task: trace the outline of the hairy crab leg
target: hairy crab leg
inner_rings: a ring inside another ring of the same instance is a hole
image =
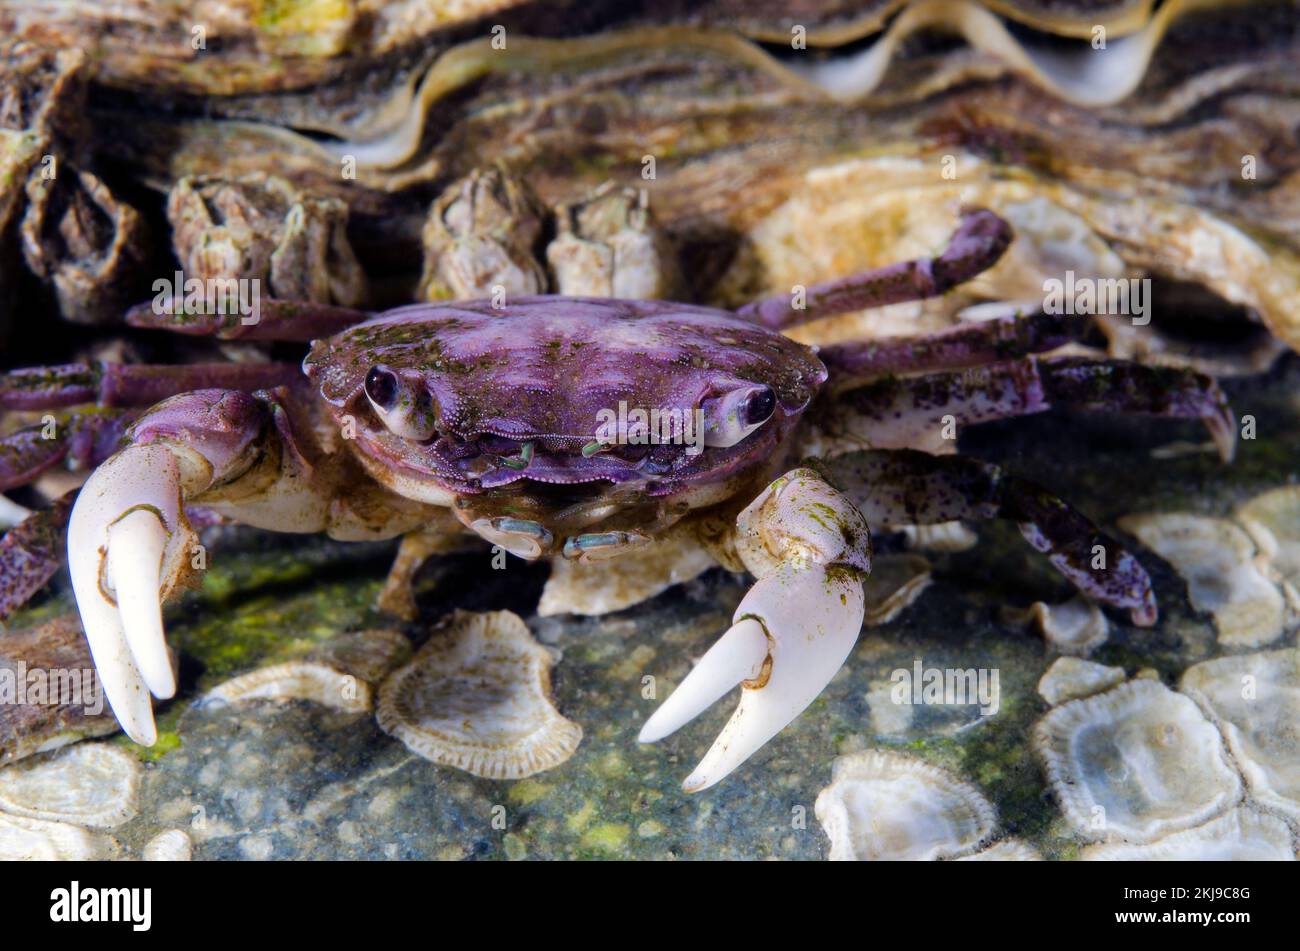
[[[286,363],[219,363],[172,365],[122,364],[97,362],[17,369],[0,375],[0,409],[31,410],[50,409],[93,403],[106,407],[147,407],[165,398],[192,390],[214,388],[253,391],[291,383],[302,378],[298,365]]]
[[[334,335],[373,316],[368,312],[332,305],[267,298],[259,301],[255,314],[227,313],[196,313],[180,303],[158,308],[151,302],[133,307],[126,313],[126,323],[133,327],[159,329],[189,335],[208,336],[231,340],[306,342]]]
[[[775,331],[835,314],[938,296],[976,276],[996,264],[1014,237],[1011,225],[988,209],[973,209],[965,212],[947,247],[939,256],[902,262],[809,287],[800,308],[787,293],[745,305],[736,314]]]
[[[688,793],[705,789],[723,779],[801,713],[818,695],[843,664],[860,632],[864,613],[862,580],[870,571],[870,534],[862,514],[813,470],[804,468],[787,473],[771,485],[737,517],[736,552],[758,579],[735,611],[732,627],[715,643],[677,689],[645,723],[639,735],[640,742],[652,742],[673,733],[738,684],[742,687],[739,706],[707,753],[682,786]]]
[[[937,456],[913,450],[876,450],[844,454],[815,464],[875,525],[934,524],[956,520],[1001,518],[1017,522],[1024,538],[1081,591],[1100,602],[1129,611],[1134,625],[1151,626],[1157,618],[1157,608],[1149,575],[1134,556],[1061,499],[1032,482],[1006,474],[996,465],[962,456]]]
[[[869,433],[871,445],[881,448],[923,448],[934,451],[955,448],[954,426],[1041,413],[1053,407],[1202,420],[1226,463],[1235,454],[1236,422],[1226,398],[1214,379],[1190,369],[1146,366],[1125,361],[1030,357],[966,369],[879,379],[838,395],[826,432]]]

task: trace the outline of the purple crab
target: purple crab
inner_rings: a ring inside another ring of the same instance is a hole
[[[405,537],[380,604],[410,613],[409,578],[424,557],[477,538],[523,558],[589,563],[637,557],[667,532],[685,533],[724,564],[747,569],[757,579],[735,612],[733,624],[644,725],[639,739],[650,743],[675,731],[739,684],[740,706],[683,787],[694,792],[719,782],[807,707],[843,664],[864,622],[863,580],[871,570],[871,525],[902,526],[988,518],[1008,519],[1082,592],[1148,626],[1157,618],[1150,578],[1134,556],[1054,494],[987,463],[956,455],[938,434],[947,427],[1035,413],[1053,406],[1201,419],[1228,461],[1235,446],[1235,421],[1215,380],[1192,371],[1046,354],[1082,333],[1083,318],[1016,313],[928,335],[811,348],[782,335],[782,329],[829,314],[939,295],[995,264],[1012,239],[1010,227],[989,210],[969,210],[942,255],[879,269],[731,311],[661,301],[549,296],[413,305],[375,315],[334,307],[263,300],[259,319],[134,311],[131,322],[229,338],[313,342],[303,364],[167,366],[82,365],[16,371],[0,379],[0,407],[28,409],[96,405],[70,419],[59,440],[38,440],[25,430],[8,437],[0,464],[0,489],[16,485],[67,457],[96,467],[71,508],[66,551],[78,608],[109,702],[125,732],[145,746],[156,740],[150,696],[169,698],[176,688],[160,606],[193,573],[190,507],[277,532],[321,532],[347,540]],[[7,609],[50,577],[56,510],[19,525],[0,545]]]

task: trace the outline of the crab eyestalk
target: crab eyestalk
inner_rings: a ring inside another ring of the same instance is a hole
[[[810,469],[797,469],[771,484],[737,519],[739,555],[759,579],[736,610],[732,625],[641,729],[640,742],[653,742],[670,734],[702,712],[738,683],[743,688],[737,709],[699,765],[682,785],[688,793],[706,789],[727,776],[810,705],[840,668],[857,640],[864,616],[863,578],[870,572],[870,535],[861,513]]]

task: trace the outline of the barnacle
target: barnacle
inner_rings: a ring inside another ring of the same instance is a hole
[[[395,671],[381,686],[377,715],[380,726],[426,759],[480,776],[498,779],[519,779],[558,766],[572,756],[582,737],[582,727],[562,717],[550,700],[550,669],[554,662],[550,652],[534,641],[522,619],[508,611],[479,614],[458,611],[434,631],[429,641],[409,664]]]
[[[817,797],[815,811],[830,841],[830,860],[881,860],[954,858],[974,851],[992,834],[997,820],[993,809],[980,792],[939,768],[903,754],[881,751],[871,751],[837,758],[832,767],[832,782]]]

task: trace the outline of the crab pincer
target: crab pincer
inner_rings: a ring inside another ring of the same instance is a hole
[[[737,554],[759,579],[738,606],[730,629],[710,649],[683,682],[641,728],[640,742],[652,742],[667,736],[702,712],[738,683],[742,688],[740,704],[706,755],[682,786],[688,792],[700,791],[722,780],[809,706],[844,663],[860,632],[864,614],[862,581],[870,571],[870,533],[863,514],[812,470],[800,467],[774,481],[737,517]]]

